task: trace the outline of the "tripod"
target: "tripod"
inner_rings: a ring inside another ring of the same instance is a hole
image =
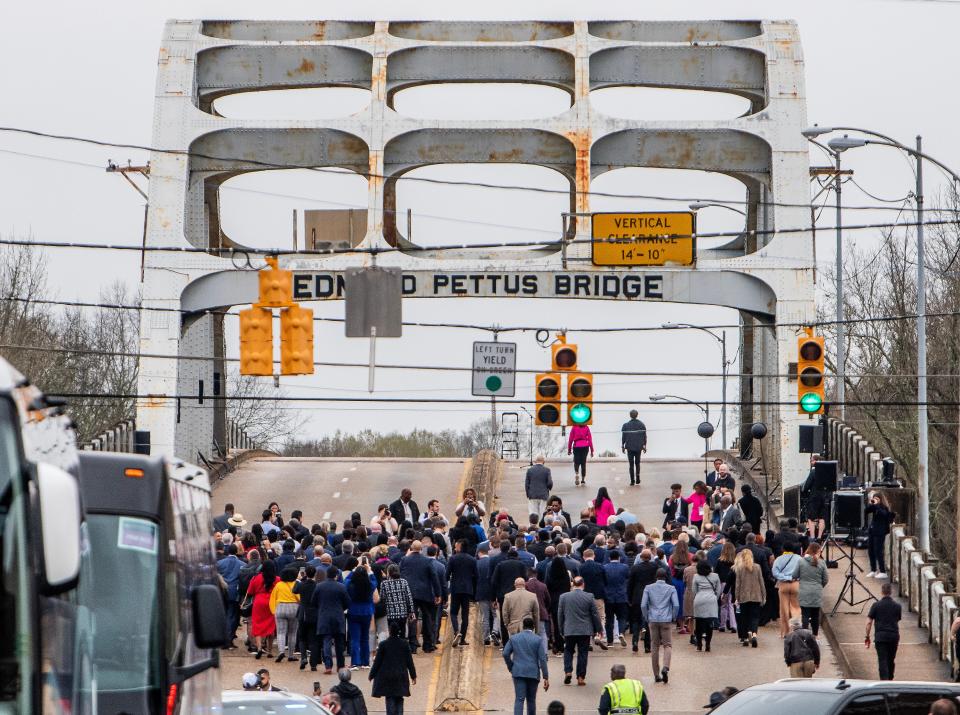
[[[863,568],[854,560],[855,553],[853,543],[848,541],[846,545],[850,550],[845,549],[844,543],[832,537],[826,541],[827,552],[826,561],[830,562],[829,549],[832,546],[840,551],[841,555],[836,561],[847,559],[849,562],[844,584],[833,608],[830,613],[831,616],[835,615],[841,602],[853,607],[877,599],[859,578],[856,571],[863,572]],[[861,600],[855,600],[855,584],[858,584],[867,593]]]

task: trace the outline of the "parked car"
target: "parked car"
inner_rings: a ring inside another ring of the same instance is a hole
[[[712,715],[768,715],[773,712],[779,715],[927,715],[932,702],[941,698],[950,698],[960,705],[960,683],[894,681],[843,680],[814,678],[810,679],[785,679],[746,688],[708,712]]]
[[[236,690],[227,690],[222,692],[222,712],[226,715],[280,715],[284,714],[311,715],[332,715],[331,711],[322,705],[314,698],[299,694],[282,691],[264,692]]]

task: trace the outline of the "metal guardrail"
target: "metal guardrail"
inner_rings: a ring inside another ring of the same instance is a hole
[[[132,420],[126,420],[103,432],[81,446],[82,450],[105,451],[131,453],[135,451],[135,444],[136,422]],[[250,450],[259,448],[258,444],[241,428],[234,421],[228,420],[226,434],[226,449],[227,455],[233,450]]]
[[[885,543],[890,579],[898,585],[900,594],[907,601],[910,613],[916,614],[916,626],[927,630],[928,642],[936,648],[939,659],[949,662],[954,677],[960,676],[960,666],[954,640],[950,634],[951,624],[960,611],[960,595],[949,591],[947,582],[938,575],[938,560],[920,551],[917,540],[912,534],[913,510],[908,509],[908,523],[895,525]],[[882,454],[851,426],[833,418],[827,418],[827,443],[830,458],[838,460],[841,473],[856,476],[860,484],[882,482]],[[888,498],[895,492],[904,492],[903,498],[912,498],[912,489],[888,491]]]

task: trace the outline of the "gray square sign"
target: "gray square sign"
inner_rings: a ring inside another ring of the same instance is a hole
[[[371,337],[371,327],[376,327],[376,338],[402,337],[402,270],[397,268],[366,267],[368,268],[350,268],[345,271],[344,297],[345,301],[345,337]]]
[[[490,342],[473,342],[472,372],[472,395],[477,396],[496,396],[515,397],[516,343]]]

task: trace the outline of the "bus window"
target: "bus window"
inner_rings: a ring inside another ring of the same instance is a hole
[[[88,514],[86,521],[87,547],[84,552],[79,589],[79,602],[86,608],[81,621],[80,645],[83,673],[89,674],[79,684],[81,701],[123,701],[125,693],[139,692],[144,697],[157,697],[164,681],[159,634],[160,625],[159,570],[160,529],[158,524],[146,519],[110,514]],[[87,708],[81,707],[79,712],[88,712]]]
[[[32,655],[36,646],[31,620],[31,598],[34,593],[31,571],[28,565],[25,516],[26,502],[19,476],[22,467],[16,427],[18,421],[12,404],[6,399],[0,399],[0,569],[0,677],[0,702],[17,702],[21,712],[30,712],[32,696],[29,690],[32,671]]]

